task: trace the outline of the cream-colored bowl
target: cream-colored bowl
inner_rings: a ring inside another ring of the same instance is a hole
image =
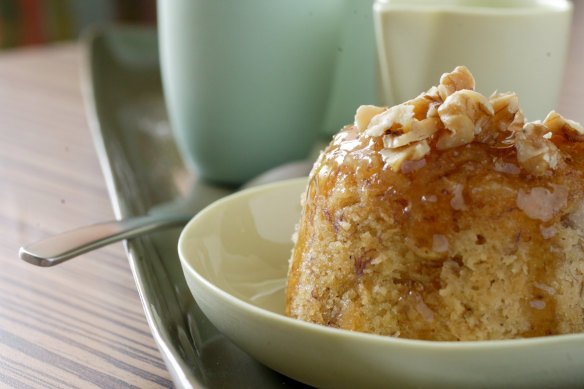
[[[576,387],[584,385],[584,334],[501,341],[465,342],[437,342],[400,339],[340,330],[298,321],[284,316],[284,292],[289,255],[292,247],[291,236],[300,214],[300,195],[306,184],[306,179],[296,179],[243,191],[218,201],[199,213],[185,228],[181,235],[178,248],[186,280],[199,306],[212,322],[238,346],[267,366],[287,376],[314,386],[332,388],[433,387]]]

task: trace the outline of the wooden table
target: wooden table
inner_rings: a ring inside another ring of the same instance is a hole
[[[17,254],[20,245],[78,226],[114,217],[87,124],[80,88],[81,49],[76,45],[70,44],[0,53],[0,387],[26,388],[31,387],[53,388],[92,387],[120,388],[124,387],[145,388],[172,387],[172,382],[150,332],[127,260],[121,244],[105,248],[52,268],[39,268],[19,260]]]
[[[79,45],[69,44],[44,48],[26,49],[0,54],[0,387],[87,388],[96,386],[109,388],[132,387],[140,388],[171,387],[172,383],[150,333],[123,249],[119,244],[93,252],[54,268],[38,268],[21,261],[17,258],[18,246],[77,226],[112,218],[113,214],[86,121],[79,83],[81,52]],[[559,109],[567,117],[584,123],[584,4],[577,4],[569,59]]]

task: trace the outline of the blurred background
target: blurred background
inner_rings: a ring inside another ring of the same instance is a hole
[[[96,23],[120,22],[142,24],[155,24],[156,16],[156,0],[0,0],[0,50],[24,46],[36,45],[59,41],[74,40],[78,38],[80,32],[89,25]]]

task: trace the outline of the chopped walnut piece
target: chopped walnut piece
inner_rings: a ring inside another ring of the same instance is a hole
[[[518,130],[522,130],[524,119],[519,106],[519,97],[514,93],[504,93],[502,94],[494,94],[488,98],[493,108],[494,114],[490,122],[493,124],[493,129],[500,132]]]
[[[404,133],[400,135],[396,135],[390,134],[383,136],[384,147],[389,148],[398,148],[414,142],[426,139],[433,135],[437,131],[439,124],[439,120],[436,118],[428,118],[420,121],[413,118],[404,129]]]
[[[439,105],[437,104],[431,104],[429,107],[427,114],[427,116],[428,118],[439,117],[438,110]]]
[[[433,149],[442,150],[458,147],[473,142],[488,144],[490,148],[501,149],[515,148],[518,164],[497,162],[493,169],[510,174],[520,174],[522,168],[537,176],[545,174],[549,169],[555,169],[564,162],[563,154],[554,143],[559,141],[552,135],[557,134],[571,141],[584,141],[584,129],[580,124],[565,118],[553,111],[546,117],[544,123],[538,122],[527,123],[520,108],[518,96],[514,93],[494,93],[488,98],[474,90],[475,81],[468,69],[463,66],[458,66],[450,73],[446,73],[441,76],[439,85],[430,88],[413,99],[389,108],[366,105],[361,106],[357,109],[354,126],[366,137],[381,137],[384,146],[380,152],[386,167],[398,172],[403,162],[420,160]],[[424,166],[421,162],[413,165],[406,165],[401,171],[410,172]],[[349,139],[343,139],[346,143],[345,150],[352,145],[348,143]]]
[[[431,150],[426,140],[422,140],[422,141],[406,146],[400,148],[388,149],[382,149],[380,152],[385,165],[390,168],[395,172],[399,171],[403,162],[408,161],[416,161],[422,158]]]
[[[580,141],[584,141],[584,130],[582,126],[578,123],[574,121],[567,119],[563,117],[555,111],[551,111],[544,120],[543,124],[549,128],[553,133],[561,134],[565,135],[568,139],[573,140]]]
[[[459,90],[450,95],[438,109],[439,116],[444,125],[449,132],[443,135],[438,139],[437,146],[438,149],[446,149],[466,144],[472,142],[476,133],[480,132],[484,124],[494,113],[492,105],[486,97],[477,92],[469,90]]]
[[[508,131],[517,132],[521,131],[525,124],[525,118],[521,110],[519,110],[515,115],[513,121],[509,124]]]
[[[506,114],[510,114],[512,118],[519,110],[519,99],[516,93],[508,92],[506,93],[496,93],[492,94],[489,98],[496,116],[496,114],[502,112]]]
[[[394,106],[372,118],[367,129],[366,128],[365,134],[369,136],[382,136],[387,130],[391,130],[394,125],[400,125],[400,128],[406,125],[414,116],[414,105],[401,104],[401,105]]]
[[[370,122],[373,117],[387,110],[387,108],[370,105],[362,105],[356,110],[355,121],[355,125],[360,131],[364,131],[368,127]]]
[[[427,100],[426,117],[429,118],[434,117],[438,117],[438,108],[443,102],[443,101],[439,94],[437,87],[433,86],[431,89],[424,93],[419,96],[426,100]]]
[[[437,102],[443,102],[443,100],[440,95],[438,87],[434,86],[433,86],[426,92],[422,93],[421,97],[422,96],[432,101]]]
[[[457,66],[452,73],[446,73],[441,76],[440,84],[437,88],[438,95],[444,100],[452,94],[461,90],[474,90],[475,86],[475,81],[469,70],[463,66]]]
[[[421,94],[415,98],[404,103],[405,104],[414,106],[414,119],[422,120],[428,117],[427,113],[431,106],[435,106],[441,104],[441,102],[435,102],[423,94]]]
[[[477,136],[478,142],[487,143],[493,145],[499,144],[512,143],[510,139],[512,132],[522,130],[524,123],[524,118],[520,109],[518,96],[513,92],[499,94],[495,93],[490,96],[489,100],[493,108],[494,114],[484,125],[481,132]]]
[[[561,152],[547,137],[550,132],[548,127],[539,122],[526,123],[522,131],[517,133],[515,143],[517,154],[517,159],[521,166],[536,176],[543,175],[549,169],[555,169],[562,160]]]

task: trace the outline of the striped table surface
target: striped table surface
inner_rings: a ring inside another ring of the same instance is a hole
[[[27,49],[0,53],[0,387],[32,388],[121,388],[125,387],[146,388],[172,387],[172,382],[150,332],[122,245],[118,244],[84,255],[54,268],[39,268],[19,260],[17,255],[19,246],[68,229],[114,217],[86,120],[80,87],[81,48],[76,45],[57,45],[51,47]]]
[[[118,244],[82,256],[63,265],[48,269],[35,267],[19,260],[17,254],[20,245],[81,225],[114,218],[103,178],[89,133],[81,95],[79,78],[82,50],[76,43],[0,52],[0,387],[33,388],[105,387],[110,388],[130,387],[143,388],[172,387],[170,378],[150,333],[122,246]],[[576,1],[574,24],[566,74],[558,111],[569,118],[584,124],[584,3]]]

